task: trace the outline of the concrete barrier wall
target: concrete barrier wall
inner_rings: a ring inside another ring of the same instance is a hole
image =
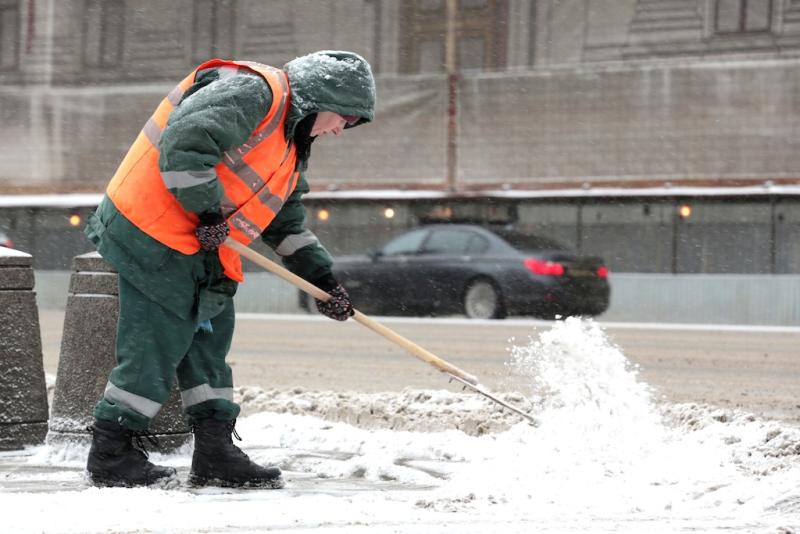
[[[239,287],[235,300],[236,309],[240,312],[288,313],[300,313],[296,289],[286,283],[267,273],[246,273],[247,283]],[[37,300],[40,308],[51,310],[64,310],[66,305],[72,271],[52,270],[36,270],[36,283]]]
[[[608,321],[799,326],[800,322],[800,275],[686,275],[613,273],[611,277],[612,296],[610,308],[600,319]],[[246,273],[246,284],[241,285],[235,299],[237,312],[262,313],[306,313],[299,307],[296,290],[285,282],[267,273]],[[42,309],[64,309],[70,272],[55,271],[36,271],[38,301]]]
[[[800,326],[800,275],[686,275],[621,273],[611,275],[612,296],[610,308],[601,318],[610,321],[733,324]]]

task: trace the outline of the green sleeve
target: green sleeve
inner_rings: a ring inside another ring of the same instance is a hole
[[[294,191],[289,197],[270,225],[261,235],[263,241],[281,256],[284,266],[298,276],[308,281],[313,282],[331,273],[331,269],[333,261],[331,255],[319,242],[315,235],[305,228],[306,211],[301,201],[302,196],[310,190],[303,173]]]
[[[198,213],[211,209],[218,205],[223,194],[223,188],[216,175],[214,169],[228,149],[243,144],[252,134],[266,114],[271,104],[272,96],[268,86],[262,78],[253,74],[243,74],[221,79],[215,69],[198,75],[196,83],[188,89],[182,101],[171,113],[159,143],[160,152],[159,167],[166,186],[186,210]]]

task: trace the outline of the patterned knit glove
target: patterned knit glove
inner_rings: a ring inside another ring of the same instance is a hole
[[[325,290],[332,298],[327,302],[315,299],[317,308],[320,313],[328,317],[338,321],[344,321],[354,314],[353,307],[346,289],[336,281],[332,275],[328,275],[316,281],[315,285],[321,289]]]
[[[219,212],[205,212],[199,215],[200,219],[200,223],[195,230],[195,234],[200,242],[202,250],[209,252],[215,251],[226,239],[230,232],[227,222]]]

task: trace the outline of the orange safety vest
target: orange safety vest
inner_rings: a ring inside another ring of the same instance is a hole
[[[159,105],[134,142],[108,186],[106,193],[119,211],[142,231],[163,244],[184,254],[196,254],[200,249],[200,244],[194,232],[199,221],[197,214],[185,210],[164,183],[159,170],[159,140],[171,112],[180,101],[184,92],[193,84],[198,70],[219,67],[246,68],[262,76],[269,85],[273,96],[271,107],[248,141],[227,151],[214,169],[224,191],[220,208],[231,229],[231,237],[244,244],[256,240],[272,221],[297,184],[296,149],[285,137],[283,125],[289,109],[290,91],[286,74],[281,70],[254,62],[213,59],[201,65],[175,87]],[[226,276],[238,282],[244,281],[240,255],[225,245],[219,247],[219,257]]]

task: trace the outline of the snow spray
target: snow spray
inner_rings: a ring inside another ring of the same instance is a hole
[[[502,500],[522,513],[546,516],[637,518],[656,521],[695,520],[699,518],[747,518],[754,526],[772,513],[780,525],[780,512],[800,510],[800,430],[775,422],[765,422],[743,413],[726,413],[711,407],[657,403],[654,389],[637,379],[638,371],[593,319],[567,318],[523,344],[512,345],[508,365],[512,381],[525,385],[538,410],[539,428],[517,425],[507,432],[477,440],[492,441],[490,446],[472,449],[468,468],[453,474],[443,492],[469,488],[476,499]]]

